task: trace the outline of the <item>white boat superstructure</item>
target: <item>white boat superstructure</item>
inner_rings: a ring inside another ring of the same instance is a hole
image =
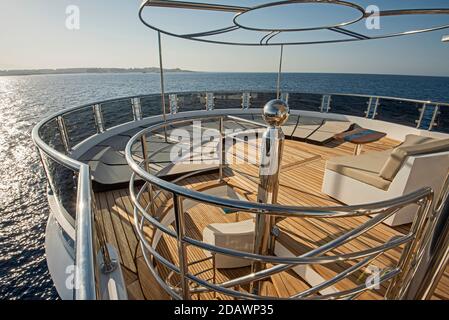
[[[40,122],[33,130],[33,139],[38,149],[49,182],[48,195],[51,210],[46,235],[47,262],[58,292],[65,299],[396,299],[448,299],[449,191],[449,103],[377,96],[288,92],[281,89],[281,71],[283,46],[302,43],[271,42],[279,33],[305,30],[262,30],[267,35],[254,45],[278,45],[282,48],[277,92],[165,92],[161,58],[161,94],[122,98],[94,103],[60,112]],[[158,31],[161,57],[161,33],[201,41],[208,37],[246,27],[238,19],[247,12],[260,9],[215,4],[172,1],[144,1],[140,13],[145,24]],[[146,23],[142,11],[150,7],[235,12],[234,26],[190,35],[176,35]],[[353,41],[370,39],[342,28],[369,17],[358,5],[341,1],[325,1],[329,4],[349,7],[361,12],[359,20],[320,28],[345,34]],[[447,14],[449,9],[387,11],[384,15],[425,14]],[[288,3],[320,3],[324,1],[284,1]],[[413,33],[445,29],[448,25]],[[281,5],[274,2],[263,7]]]

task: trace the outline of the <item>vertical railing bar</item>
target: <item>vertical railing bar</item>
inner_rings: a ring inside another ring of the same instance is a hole
[[[205,101],[206,104],[205,105],[206,111],[211,111],[215,109],[215,96],[213,92],[206,92]]]
[[[280,99],[281,81],[282,70],[283,56],[283,51],[284,47],[282,44],[280,47],[280,51],[279,66],[277,78],[277,99]]]
[[[175,218],[175,225],[177,236],[177,240],[178,252],[180,275],[182,292],[182,296],[184,300],[190,300],[190,295],[189,280],[186,275],[188,272],[188,266],[186,244],[183,239],[185,234],[185,226],[184,213],[182,199],[179,195],[173,193],[173,199]]]
[[[167,120],[166,114],[165,93],[164,71],[163,69],[162,48],[161,32],[159,30],[158,33],[158,40],[159,60],[160,76],[161,96],[161,100],[163,116],[164,124],[164,130],[165,142],[167,142],[167,128],[166,124]]]
[[[226,150],[224,144],[225,144],[224,119],[223,117],[220,117],[219,122],[220,137],[219,148],[219,153],[220,151],[219,158],[219,181],[223,183],[224,173],[224,167],[226,160]]]
[[[137,121],[142,120],[141,101],[142,100],[138,97],[131,99],[134,121]]]
[[[287,92],[283,92],[282,94],[281,92],[281,95],[280,99],[284,101],[284,102],[288,104],[289,98],[289,93]]]
[[[103,115],[102,108],[101,104],[95,104],[93,107],[93,108],[95,123],[97,127],[97,133],[102,133],[105,131]]]
[[[64,119],[62,116],[58,116],[57,119],[58,126],[61,137],[65,150],[67,154],[70,152],[70,143],[68,134]]]
[[[370,97],[368,102],[367,105],[367,110],[364,112],[366,112],[366,116],[364,117],[369,118],[370,118],[371,114],[372,105],[373,97]]]
[[[151,173],[150,162],[148,157],[149,151],[148,142],[146,138],[147,136],[145,132],[141,137],[140,140],[141,144],[143,161],[145,170],[146,172]],[[153,186],[152,184],[148,182],[147,189],[148,187],[148,194],[150,202],[150,208],[152,216],[155,217],[156,212],[155,207],[155,202],[153,190]],[[144,189],[145,185],[141,187]]]
[[[434,111],[429,128],[428,130],[431,131],[435,125],[436,119],[439,113],[439,106],[440,108],[439,104],[436,104],[434,110]]]
[[[331,97],[330,95],[323,95],[322,98],[320,110],[320,112],[324,113],[328,113],[330,109]]]
[[[377,97],[376,96],[375,101],[374,108],[371,119],[375,119],[376,115],[377,117],[377,112],[379,104],[379,98]]]
[[[172,114],[172,115],[177,113],[179,109],[178,105],[178,101],[177,94],[169,94],[169,106],[170,114]]]
[[[421,109],[420,116],[417,122],[417,127],[415,128],[420,129],[421,125],[425,112],[425,111],[427,107],[427,105],[428,104],[424,103]]]

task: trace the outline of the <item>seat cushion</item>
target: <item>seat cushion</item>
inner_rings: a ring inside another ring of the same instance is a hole
[[[323,124],[324,120],[320,118],[306,117],[300,117],[295,130],[293,131],[292,136],[293,137],[302,140],[306,139],[309,136],[319,129],[322,124]]]
[[[406,157],[413,156],[422,155],[442,152],[449,151],[449,139],[437,139],[413,135],[407,135],[403,143],[392,151],[390,156],[385,163],[380,172],[380,176],[384,179],[392,181],[405,161]]]
[[[254,248],[254,240],[255,226],[254,221],[252,219],[234,223],[214,223],[207,226],[203,231],[203,242],[224,248],[226,248],[246,252],[253,252]],[[216,268],[235,268],[247,266],[251,264],[250,260],[238,258],[220,254],[216,254]],[[206,255],[210,256],[210,251],[205,251]]]
[[[294,132],[295,132],[296,126],[295,124],[291,125],[286,125],[282,126],[282,130],[286,137],[291,137]]]
[[[387,149],[387,151],[368,153],[356,156],[350,156],[336,157],[327,161],[326,164],[326,169],[336,172],[362,182],[384,190],[388,190],[391,181],[382,178],[378,175],[390,155],[391,151]]]
[[[326,120],[326,122],[322,125],[315,131],[311,135],[307,137],[307,141],[318,143],[322,144],[327,142],[332,139],[333,139],[334,135],[346,131],[353,125],[349,122],[344,121],[340,121]]]

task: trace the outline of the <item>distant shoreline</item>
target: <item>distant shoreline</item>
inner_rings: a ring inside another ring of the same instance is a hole
[[[159,73],[159,68],[153,67],[146,68],[73,68],[51,69],[41,69],[19,70],[0,70],[0,76],[16,76],[39,75],[50,75],[73,74],[93,74],[98,73],[102,74],[117,73]],[[174,72],[183,72],[190,73],[195,71],[179,69],[181,68],[176,68],[172,69],[164,69],[164,71],[169,73]]]
[[[63,75],[102,74],[115,74],[138,73],[159,73],[159,68],[153,67],[149,67],[147,68],[72,68],[50,69],[35,69],[13,70],[0,70],[0,77],[5,76],[21,76],[44,75]],[[381,76],[404,77],[420,77],[443,78],[449,78],[449,75],[435,75],[413,74],[371,73],[360,73],[348,72],[344,73],[338,72],[308,72],[288,71],[284,71],[283,74],[302,74],[309,75],[307,74],[324,75],[340,75],[344,76],[348,75],[369,76]],[[198,73],[235,74],[275,74],[278,73],[274,71],[270,72],[267,71],[263,72],[227,71],[199,71],[185,70],[178,68],[172,69],[164,69],[164,72],[169,73]]]

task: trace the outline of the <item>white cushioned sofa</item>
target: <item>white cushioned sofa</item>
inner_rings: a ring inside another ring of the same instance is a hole
[[[327,161],[322,188],[322,192],[348,205],[355,205],[376,202],[398,197],[427,186],[432,188],[437,196],[439,192],[449,169],[449,139],[438,139],[410,134],[406,136],[404,142],[394,149],[380,152],[371,152],[356,156],[335,157]],[[411,223],[416,212],[416,207],[410,206],[401,210],[386,221],[388,225],[394,226]]]

